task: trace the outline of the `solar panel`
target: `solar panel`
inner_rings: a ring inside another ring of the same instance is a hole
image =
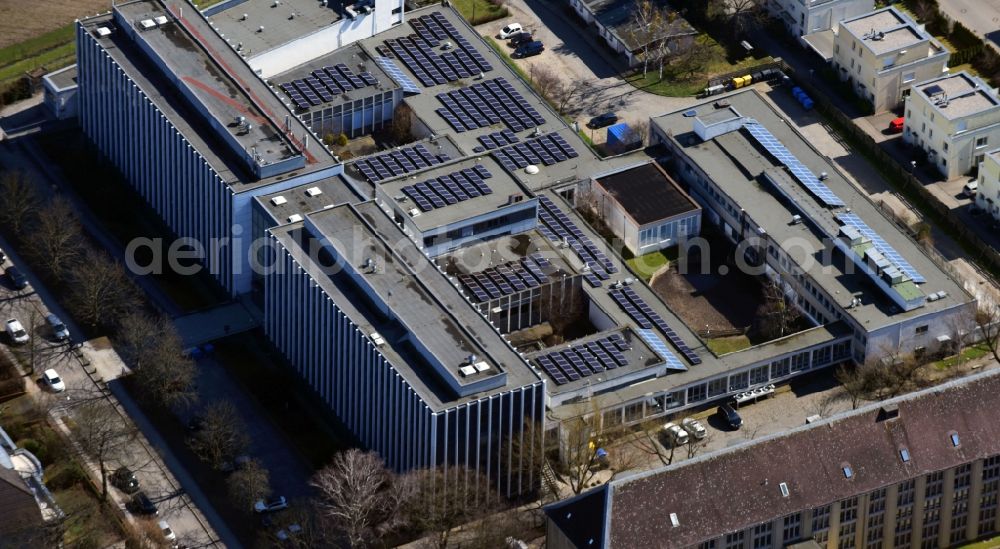
[[[654,331],[646,329],[638,329],[637,333],[653,350],[665,360],[667,368],[672,370],[687,371],[688,368],[668,349],[666,345]]]
[[[748,121],[744,125],[750,135],[775,158],[789,169],[793,176],[827,207],[842,207],[846,204],[823,183],[786,148],[777,138],[773,136],[767,128],[755,121]]]
[[[642,315],[648,322],[644,325],[639,326],[648,330],[654,326],[660,330],[677,349],[680,352],[684,355],[687,360],[693,364],[700,364],[702,360],[677,334],[658,313],[653,310],[631,287],[626,287],[621,290],[621,294],[632,308],[632,310]],[[621,301],[613,297],[621,306]],[[626,313],[632,315],[630,311],[626,309]]]
[[[383,70],[391,78],[403,89],[404,93],[413,94],[417,94],[421,93],[420,88],[407,76],[406,76],[393,60],[385,57],[380,56],[375,58],[376,62]]]
[[[863,236],[870,239],[873,245],[883,256],[912,280],[916,283],[925,283],[926,279],[897,251],[874,230],[869,227],[858,215],[852,212],[837,214],[836,217],[842,224],[853,227],[859,231]]]

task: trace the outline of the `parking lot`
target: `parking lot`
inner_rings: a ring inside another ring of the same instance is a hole
[[[661,96],[638,90],[619,77],[619,69],[609,57],[610,51],[597,43],[598,37],[590,32],[574,14],[561,8],[562,4],[550,3],[540,0],[512,0],[506,4],[511,13],[509,17],[481,25],[476,28],[479,34],[495,39],[508,54],[514,50],[496,37],[502,27],[512,22],[519,23],[546,47],[540,55],[514,61],[530,76],[532,67],[542,67],[558,76],[564,85],[578,90],[569,103],[565,114],[578,123],[597,145],[606,141],[606,130],[587,130],[584,125],[590,118],[608,111],[617,112],[621,122],[633,124],[648,121],[649,117],[678,110],[693,104],[698,100],[693,97],[678,98]]]

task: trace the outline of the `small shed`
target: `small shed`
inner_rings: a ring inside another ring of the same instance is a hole
[[[610,152],[617,153],[625,152],[640,147],[642,143],[642,136],[635,131],[626,123],[620,123],[607,127],[607,147]]]

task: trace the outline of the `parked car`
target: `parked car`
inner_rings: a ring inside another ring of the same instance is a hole
[[[59,341],[64,341],[69,339],[70,335],[68,329],[59,317],[51,313],[46,316],[46,322],[51,330],[54,338]]]
[[[618,119],[617,115],[612,112],[607,112],[591,118],[587,125],[589,128],[596,129],[606,127],[617,123]]]
[[[29,342],[29,336],[20,322],[15,318],[11,318],[6,321],[6,331],[12,342],[18,344],[23,344]]]
[[[729,403],[721,405],[718,409],[718,413],[726,424],[732,429],[735,430],[740,428],[742,424],[742,418]]]
[[[684,418],[681,423],[682,427],[693,437],[697,440],[701,440],[707,437],[707,431],[700,421],[693,418]]]
[[[675,446],[679,446],[687,443],[689,439],[687,432],[675,423],[670,422],[663,425],[663,431],[668,438],[669,442]]]
[[[133,494],[140,490],[140,483],[132,471],[126,467],[121,467],[114,472],[111,478],[112,485],[118,488],[126,494]]]
[[[279,530],[274,536],[280,541],[286,541],[290,540],[292,536],[296,535],[302,531],[301,525],[296,524],[291,524],[286,528]]]
[[[254,510],[258,513],[267,513],[279,511],[287,508],[288,506],[285,496],[280,496],[266,500],[258,500],[254,506]]]
[[[25,275],[15,266],[11,266],[6,271],[7,277],[13,287],[18,290],[25,289],[28,285],[28,281]]]
[[[905,121],[905,117],[900,117],[892,120],[889,124],[888,129],[889,133],[899,133],[903,132]]]
[[[540,54],[544,51],[544,45],[539,41],[534,41],[520,46],[513,52],[512,57],[515,58],[525,58]]]
[[[522,31],[513,35],[509,38],[509,46],[513,48],[517,48],[523,44],[533,42],[534,40],[531,34],[527,32]]]
[[[6,256],[5,251],[4,253],[2,249],[0,249],[0,263],[2,263],[6,260]]]
[[[504,40],[509,39],[513,35],[522,32],[523,28],[521,24],[514,22],[516,23],[511,23],[503,27],[500,31],[497,36],[499,39]]]
[[[974,198],[979,189],[978,181],[972,180],[963,186],[963,195],[969,198]]]
[[[160,529],[165,539],[170,542],[175,542],[177,538],[176,534],[172,530],[169,525],[167,521],[162,520],[158,522],[158,526]]]
[[[65,384],[58,374],[55,369],[48,369],[43,372],[42,380],[52,391],[57,393],[65,390]]]
[[[158,511],[157,507],[143,491],[139,491],[131,499],[126,506],[128,510],[134,514],[151,515],[157,515]]]

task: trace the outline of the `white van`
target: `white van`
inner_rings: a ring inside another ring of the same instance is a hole
[[[963,189],[963,193],[966,197],[970,198],[974,198],[978,191],[979,184],[977,180],[973,180],[964,185]]]

